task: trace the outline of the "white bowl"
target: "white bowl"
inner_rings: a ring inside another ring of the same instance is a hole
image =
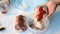
[[[33,23],[30,22],[34,20],[31,18],[29,19],[28,20],[27,25],[29,29],[33,32],[38,33],[42,33],[46,31],[48,29],[49,25],[49,20],[48,17],[45,23],[44,23],[46,27],[44,30],[36,30],[30,27],[29,25]]]

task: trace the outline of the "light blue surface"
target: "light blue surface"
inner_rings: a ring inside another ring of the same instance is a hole
[[[12,8],[16,8],[20,10],[22,9],[18,6],[21,6],[24,1],[25,6],[26,4],[27,6],[24,10],[25,12],[29,12],[35,10],[33,9],[37,7],[36,6],[40,5],[44,5],[47,1],[47,0],[42,1],[44,0],[17,0],[19,1],[15,0],[10,0],[11,2],[10,7],[9,5],[10,10],[12,10]],[[12,14],[12,12],[11,11],[7,14],[11,14],[10,13]],[[16,12],[13,13],[14,15]]]
[[[32,10],[38,5],[43,5],[48,1],[46,0],[17,0],[19,1],[15,0],[10,0],[11,2],[10,6],[9,7],[11,11],[8,12],[7,15],[14,15],[18,12],[16,11],[12,11],[16,9],[13,8],[16,8],[20,10],[19,5],[21,5],[22,1],[24,1],[27,5],[31,4],[32,5],[28,7],[23,11],[28,11],[26,12],[30,11],[34,11]],[[59,33],[60,34],[59,31],[60,33],[60,11],[59,11],[55,13],[53,13],[55,14],[51,16],[50,21],[50,25],[47,31],[46,30],[44,34],[58,34]],[[21,33],[22,34],[29,34],[31,32],[28,28],[26,31]]]
[[[51,17],[50,22],[51,23],[48,29],[45,33],[46,34],[56,34],[57,30],[60,30],[60,11],[57,12]],[[14,5],[13,4],[14,8],[20,9],[18,7],[20,3],[21,5],[22,1],[24,1],[28,6],[30,3],[31,6],[26,8],[25,10],[28,11],[32,11],[33,9],[34,8],[38,5],[43,5],[48,1],[46,0],[45,0],[20,0],[16,1],[13,3]],[[29,34],[26,32],[30,32],[29,28],[28,30],[22,33],[23,34]],[[17,4],[18,6],[14,6]],[[19,2],[19,3],[18,4],[18,2]],[[15,5],[15,3],[16,3],[16,4]]]

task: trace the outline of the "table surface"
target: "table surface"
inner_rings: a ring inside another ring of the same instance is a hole
[[[10,0],[11,2],[10,7],[9,5],[9,10],[7,14],[3,15],[0,13],[0,20],[2,18],[3,19],[2,23],[4,23],[7,27],[8,28],[4,31],[1,31],[0,34],[33,34],[28,28],[27,30],[23,32],[19,32],[15,31],[14,27],[15,21],[15,15],[19,13],[19,12],[22,13],[26,13],[24,14],[28,13],[27,14],[32,12],[34,8],[38,5],[43,5],[48,1],[46,0],[42,1],[44,0],[34,0],[36,1],[30,0],[20,0],[16,1],[18,0],[13,1],[15,0]],[[43,33],[45,34],[60,34],[60,10],[57,10],[50,18],[50,25],[48,29],[46,29],[48,30]],[[22,7],[23,4],[24,7]],[[30,14],[29,18],[31,16]],[[19,1],[19,2],[18,3],[18,1]],[[20,7],[20,5],[21,5],[21,6]],[[21,10],[21,8],[22,8],[22,9]],[[20,12],[21,11],[23,12]]]

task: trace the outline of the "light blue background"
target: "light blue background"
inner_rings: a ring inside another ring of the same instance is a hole
[[[56,30],[60,30],[60,11],[58,11],[52,15],[50,19],[50,25],[48,29],[45,33],[46,34],[54,34],[58,31]],[[34,8],[38,5],[43,5],[49,0],[20,0],[16,1],[12,4],[14,4],[14,9],[15,8],[20,9],[18,7],[19,5],[20,4],[21,4],[22,1],[25,1],[26,4],[31,4],[32,6],[27,8],[27,9],[24,10],[28,11],[26,10],[30,11],[34,9],[32,8]],[[27,32],[23,32],[23,34],[27,34],[28,31],[29,33],[29,30],[25,31]],[[18,6],[15,6],[17,4]],[[12,0],[12,1],[13,1],[14,0]],[[20,3],[18,3],[18,2],[19,2]],[[15,4],[15,3],[16,3],[16,4]]]
[[[31,4],[32,6],[31,7],[27,7],[24,11],[32,11],[34,7],[35,8],[37,5],[43,5],[48,1],[46,0],[10,0],[11,2],[10,7],[9,5],[9,9],[13,10],[12,9],[14,10],[14,8],[19,9],[21,8],[18,8],[19,6],[22,2],[23,1],[25,1],[26,4]],[[60,33],[60,11],[58,11],[54,13],[50,18],[50,25],[48,29],[44,34],[58,34],[59,33],[60,34],[59,31]],[[17,12],[18,11],[12,12],[11,11],[6,14],[8,15],[13,15],[14,13],[14,16]],[[29,28],[27,31],[20,33],[23,34],[28,34],[28,32],[30,32]]]

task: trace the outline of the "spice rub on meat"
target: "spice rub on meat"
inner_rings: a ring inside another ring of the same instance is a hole
[[[20,15],[15,18],[17,18],[16,23],[15,29],[16,28],[18,30],[20,30],[25,31],[27,28],[26,21],[26,17],[22,15]]]

